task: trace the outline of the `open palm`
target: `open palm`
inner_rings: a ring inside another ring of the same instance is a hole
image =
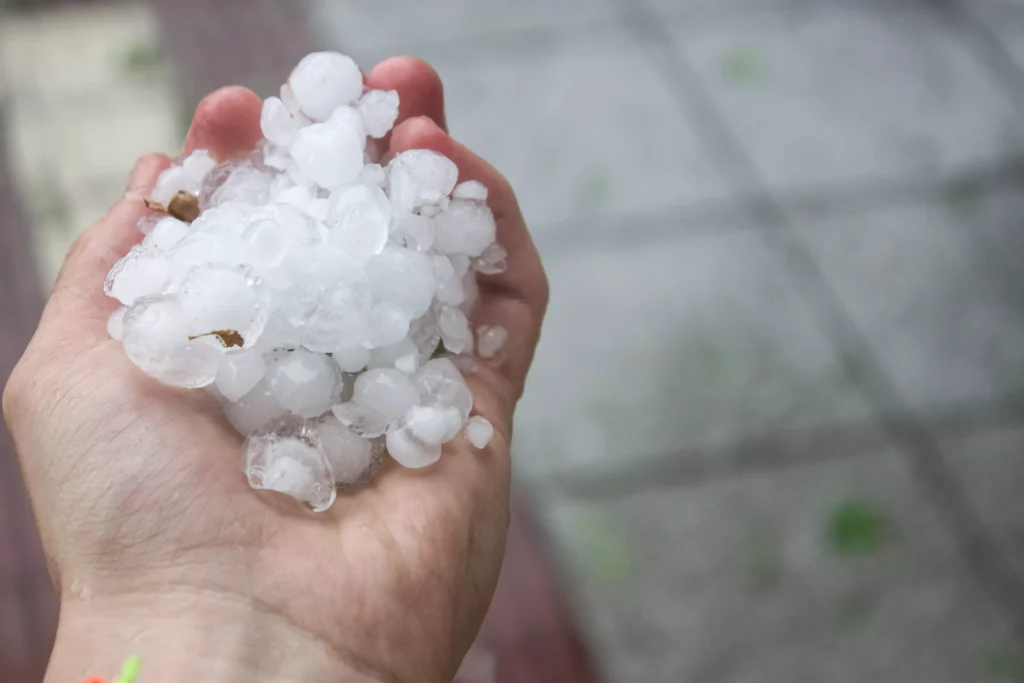
[[[386,142],[391,153],[418,148],[434,149],[457,162],[461,180],[477,179],[488,186],[500,241],[509,252],[509,270],[501,276],[482,277],[476,324],[499,324],[510,330],[509,352],[499,368],[483,363],[469,378],[477,410],[496,426],[495,439],[481,452],[460,438],[448,444],[440,462],[425,470],[405,470],[389,462],[371,485],[343,494],[327,514],[312,516],[284,497],[250,491],[241,472],[241,439],[206,393],[164,387],[137,371],[104,329],[114,303],[101,293],[104,274],[141,237],[134,226],[146,210],[141,199],[170,160],[162,156],[144,157],[135,169],[127,196],[77,242],[67,259],[36,334],[8,384],[4,399],[5,416],[14,435],[54,578],[62,594],[62,621],[78,602],[131,600],[158,594],[185,595],[197,602],[244,604],[323,647],[347,670],[372,681],[449,681],[481,622],[495,587],[508,526],[509,446],[512,416],[536,344],[547,298],[546,279],[509,185],[492,167],[446,135],[440,82],[429,66],[405,57],[382,62],[367,78],[368,87],[400,91],[400,123]],[[220,158],[249,151],[259,138],[259,98],[244,89],[230,88],[210,95],[198,108],[184,151],[204,147]]]

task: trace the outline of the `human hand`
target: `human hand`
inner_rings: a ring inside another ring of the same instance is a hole
[[[473,323],[503,325],[511,334],[501,367],[482,362],[469,380],[477,410],[495,425],[495,437],[483,453],[459,438],[448,444],[440,462],[423,471],[386,465],[371,485],[343,494],[327,514],[313,516],[285,498],[251,492],[240,469],[240,438],[207,394],[162,386],[136,369],[106,332],[106,320],[117,303],[103,295],[103,280],[113,263],[142,238],[135,225],[147,211],[142,200],[170,160],[158,155],[143,157],[133,172],[126,197],[75,243],[67,258],[36,333],[4,390],[4,414],[16,443],[53,579],[61,597],[60,627],[47,680],[62,683],[113,670],[132,651],[143,657],[142,683],[191,680],[440,682],[450,680],[474,637],[494,591],[505,545],[510,477],[509,444],[513,412],[531,362],[547,300],[547,280],[509,184],[492,167],[445,133],[441,82],[429,65],[406,57],[383,61],[367,77],[368,87],[400,91],[400,122],[386,143],[391,153],[417,148],[435,149],[458,164],[461,179],[485,183],[510,268],[503,275],[480,277],[480,299]],[[207,148],[220,159],[251,150],[259,138],[260,99],[246,89],[228,88],[210,95],[199,105],[184,150]]]

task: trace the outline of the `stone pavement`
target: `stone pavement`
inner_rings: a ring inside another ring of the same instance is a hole
[[[126,174],[140,155],[154,151],[172,152],[181,146],[182,132],[170,75],[161,53],[155,16],[145,4],[97,4],[63,6],[41,12],[0,14],[0,104],[5,112],[3,131],[11,145],[12,171],[28,204],[42,280],[49,288],[73,239],[100,216],[123,194]]]
[[[390,54],[409,53],[429,59],[445,79],[452,132],[502,168],[517,189],[550,273],[553,297],[545,334],[516,428],[517,473],[539,488],[563,557],[565,577],[609,682],[976,681],[1024,679],[1024,341],[1024,3],[1019,0],[643,0],[391,0],[319,0],[314,6],[323,44],[351,52],[365,65]]]

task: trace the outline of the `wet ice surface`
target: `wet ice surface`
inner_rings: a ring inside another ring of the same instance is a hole
[[[398,92],[365,90],[358,66],[343,54],[321,52],[303,58],[277,96],[266,99],[260,119],[265,141],[248,157],[218,164],[204,149],[181,159],[161,175],[150,199],[158,211],[139,222],[144,239],[110,270],[104,291],[123,305],[108,320],[109,335],[122,343],[127,357],[145,373],[173,387],[204,388],[218,397],[230,422],[245,436],[244,471],[253,488],[285,493],[318,512],[331,507],[337,490],[371,481],[387,452],[403,467],[424,468],[441,458],[444,444],[461,434],[478,449],[487,445],[494,430],[482,416],[471,417],[473,397],[459,368],[469,367],[466,353],[499,362],[509,334],[500,326],[472,326],[477,274],[494,275],[505,270],[506,252],[496,241],[496,228],[483,183],[459,181],[454,162],[431,150],[408,150],[379,166],[377,143],[394,125],[398,112]]]

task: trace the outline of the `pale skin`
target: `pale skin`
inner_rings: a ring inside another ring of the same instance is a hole
[[[104,327],[117,303],[103,296],[103,279],[113,263],[142,238],[135,225],[147,211],[142,200],[170,159],[161,155],[144,156],[133,171],[125,197],[82,236],[70,251],[36,333],[4,389],[3,413],[15,440],[61,608],[58,634],[46,683],[75,683],[90,675],[114,676],[125,657],[136,652],[143,659],[140,683],[306,681],[429,683],[450,681],[480,625],[496,585],[508,526],[512,416],[530,365],[547,302],[547,280],[509,184],[494,168],[446,134],[441,80],[427,64],[411,58],[391,58],[375,67],[366,78],[368,87],[400,91],[400,122],[385,144],[391,153],[420,148],[439,151],[457,162],[461,180],[477,179],[488,186],[500,241],[509,252],[509,270],[501,275],[481,278],[481,298],[473,323],[502,325],[511,332],[506,360],[498,367],[483,362],[469,378],[477,412],[495,424],[495,438],[480,452],[460,437],[447,445],[440,463],[418,472],[388,464],[371,485],[341,496],[328,514],[314,515],[276,494],[251,492],[241,472],[240,439],[205,393],[173,389],[151,380],[131,365]],[[260,99],[246,89],[226,88],[207,97],[197,109],[184,152],[205,147],[220,159],[249,151],[259,138]]]

